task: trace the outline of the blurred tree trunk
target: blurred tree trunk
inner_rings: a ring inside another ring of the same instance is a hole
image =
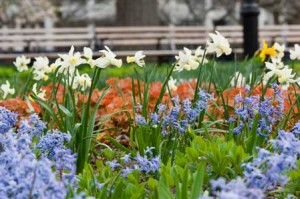
[[[159,25],[158,8],[158,1],[156,0],[117,0],[116,7],[117,8],[116,25],[123,26],[152,26]]]

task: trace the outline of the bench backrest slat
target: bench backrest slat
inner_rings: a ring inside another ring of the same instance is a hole
[[[72,45],[79,47],[86,46],[101,48],[105,45],[110,46],[114,50],[126,52],[125,47],[139,47],[151,46],[151,49],[156,49],[153,54],[160,52],[167,51],[173,52],[185,46],[194,48],[200,45],[205,46],[206,42],[210,39],[208,33],[212,33],[216,30],[226,37],[236,52],[241,51],[243,42],[243,30],[242,26],[218,26],[214,28],[210,28],[198,26],[152,26],[132,27],[97,27],[93,28],[87,27],[72,28],[70,27],[46,29],[42,28],[32,28],[16,29],[4,28],[0,29],[0,52],[17,52],[26,50],[39,52],[49,51],[56,52],[67,49]],[[300,42],[300,25],[272,25],[259,27],[259,37],[260,43],[263,39],[268,42],[279,42],[287,44]]]

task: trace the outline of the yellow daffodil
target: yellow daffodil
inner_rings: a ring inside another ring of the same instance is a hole
[[[263,47],[259,55],[259,58],[260,56],[262,62],[264,62],[266,58],[266,56],[275,57],[277,53],[276,50],[275,46],[273,45],[272,47],[268,47],[268,45],[264,40],[263,42]]]

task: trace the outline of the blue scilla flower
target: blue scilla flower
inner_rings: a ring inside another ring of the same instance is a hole
[[[0,134],[6,133],[7,132],[11,129],[13,128],[17,121],[17,114],[13,112],[12,112],[7,109],[3,107],[0,107]]]
[[[192,109],[192,104],[190,100],[189,99],[185,99],[185,101],[184,99],[182,103],[183,105],[183,111],[187,116],[189,114]]]
[[[296,136],[300,135],[300,120],[298,120],[294,126],[291,132],[296,135],[298,135]]]
[[[140,115],[136,114],[135,117],[135,121],[138,126],[145,126],[147,123],[144,117]]]
[[[204,90],[200,89],[198,93],[198,98],[200,99],[196,102],[196,106],[199,111],[201,111],[207,109],[207,107],[208,101],[212,99],[212,95],[205,92]]]
[[[72,152],[72,150],[64,147],[56,147],[54,150],[54,156],[53,160],[55,168],[61,181],[67,186],[70,185],[68,186],[72,185],[73,187],[76,186],[77,181],[76,176],[76,162],[77,154]]]
[[[126,168],[121,170],[122,174],[122,177],[125,178],[131,173],[135,170],[134,169],[127,167]]]
[[[165,111],[167,107],[165,107],[167,106],[163,104],[159,104],[158,107],[158,112],[161,113]]]
[[[241,133],[243,131],[244,127],[245,126],[243,122],[241,122],[238,126],[233,129],[233,133],[237,135]]]
[[[294,155],[300,155],[300,141],[293,132],[293,130],[291,133],[283,131],[284,130],[279,130],[278,133],[278,135],[276,139],[270,140],[270,143],[272,143],[274,148],[275,149],[279,149],[280,152],[286,154],[293,156]]]
[[[210,180],[212,191],[218,199],[260,199],[265,198],[264,194],[262,190],[257,188],[251,188],[247,187],[247,186],[242,178],[238,177],[238,178],[226,183],[224,178],[220,178],[216,180]]]
[[[55,154],[54,149],[56,148],[63,147],[65,142],[69,142],[71,138],[71,135],[68,133],[63,133],[57,130],[53,130],[53,132],[51,133],[49,132],[45,135],[41,137],[39,142],[36,146],[36,147],[42,155],[42,156],[46,156],[45,155],[50,159],[52,159],[53,158]]]
[[[43,134],[46,129],[46,122],[44,122],[41,120],[39,118],[37,114],[32,114],[29,119],[30,120],[25,120],[21,121],[21,123],[18,130],[18,133],[26,133],[32,135],[30,136],[35,136],[39,137]]]
[[[187,119],[188,123],[192,123],[195,122],[196,119],[199,115],[201,111],[201,110],[197,109],[200,107],[194,108],[193,109],[192,104],[190,100],[189,99],[185,99],[183,102],[183,107],[182,107],[184,115],[188,118]]]
[[[176,104],[174,105],[178,105],[180,103],[180,99],[178,95],[177,96],[172,98],[171,100]]]
[[[244,120],[247,120],[249,118],[249,114],[248,114],[247,110],[246,110],[242,107],[237,108],[235,109],[235,113],[236,115]]]
[[[111,160],[113,161],[108,161],[107,163],[112,170],[114,170],[119,167],[121,167],[121,164],[116,161],[118,160]]]
[[[147,156],[141,156],[140,154],[137,154],[136,158],[135,156],[136,163],[137,161],[136,168],[140,171],[142,171],[146,173],[147,174],[151,172],[155,172],[159,170],[160,166],[160,160],[158,156],[157,156],[153,158],[152,157],[148,158]]]
[[[120,158],[125,162],[123,163],[127,164],[131,161],[131,157],[130,154],[127,154],[122,157]]]
[[[151,113],[150,117],[151,121],[151,124],[154,125],[158,125],[160,122],[160,116],[156,113]]]

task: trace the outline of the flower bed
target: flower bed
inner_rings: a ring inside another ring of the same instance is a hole
[[[19,72],[30,70],[27,83],[20,82],[20,89],[16,90],[11,86],[19,83],[7,81],[0,87],[3,99],[0,103],[0,172],[3,177],[0,181],[0,194],[5,198],[193,198],[233,198],[299,197],[300,176],[299,167],[300,142],[299,103],[299,81],[292,68],[282,62],[284,47],[278,44],[270,47],[265,43],[257,58],[260,65],[264,64],[266,68],[261,71],[254,70],[256,62],[253,62],[251,73],[243,74],[237,71],[227,82],[219,82],[214,66],[218,57],[232,53],[230,45],[220,33],[210,34],[211,40],[203,51],[200,47],[194,52],[186,48],[176,57],[176,62],[168,68],[163,81],[155,81],[154,76],[156,69],[140,71],[135,69],[138,78],[108,78],[105,88],[99,88],[98,83],[102,70],[109,66],[122,67],[122,61],[107,47],[102,52],[104,56],[94,59],[91,49],[85,47],[82,54],[71,48],[69,54],[61,55],[52,65],[46,57],[36,57],[31,68],[27,67],[31,60],[23,56],[18,58],[14,63]],[[177,83],[177,79],[172,78],[172,73],[179,73],[184,70],[198,73],[198,79]],[[128,63],[135,63],[138,68],[146,68],[144,52],[140,51],[132,57],[127,58]],[[79,73],[78,65],[90,65],[92,75]],[[204,79],[201,75],[204,64],[210,64],[210,76]],[[291,52],[291,59],[299,59],[300,52],[297,46]],[[206,53],[214,53],[212,60],[207,60]]]

